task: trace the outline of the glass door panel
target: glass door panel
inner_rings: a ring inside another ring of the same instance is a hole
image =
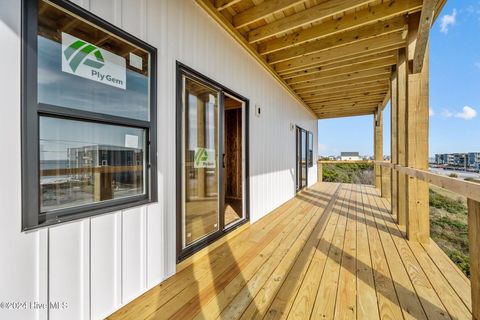
[[[217,161],[219,153],[218,142],[219,120],[219,90],[203,84],[184,75],[183,79],[184,89],[183,95],[184,125],[183,143],[184,147],[183,154],[184,163],[183,178],[183,213],[182,218],[183,248],[187,247],[210,234],[217,232],[220,228],[219,209],[219,167]]]
[[[307,143],[307,135],[306,131],[302,129],[301,134],[301,188],[305,188],[307,185],[307,147],[306,149]]]

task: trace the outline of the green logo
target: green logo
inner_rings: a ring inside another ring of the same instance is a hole
[[[104,59],[99,49],[95,46],[87,43],[81,40],[76,40],[69,46],[64,50],[64,54],[73,72],[75,72],[83,60],[83,64],[91,67],[97,69],[101,69],[104,65]],[[88,58],[88,56],[92,56],[95,60]]]
[[[204,162],[208,161],[208,154],[206,149],[204,148],[198,148],[198,150],[194,157],[195,167],[200,167]]]

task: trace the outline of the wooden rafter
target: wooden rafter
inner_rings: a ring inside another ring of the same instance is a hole
[[[341,75],[350,74],[361,72],[383,67],[388,67],[394,65],[396,62],[395,56],[383,58],[375,61],[370,61],[354,65],[348,65],[338,68],[331,70],[324,71],[320,71],[315,73],[310,73],[306,75],[292,78],[286,79],[285,80],[287,84],[292,85],[312,81],[334,77]]]
[[[405,28],[406,22],[403,16],[401,16],[389,20],[380,22],[356,29],[351,30],[315,41],[272,53],[266,56],[269,63],[275,63],[317,52],[331,49],[373,38],[393,32],[403,31]]]
[[[241,28],[275,13],[292,7],[306,1],[307,0],[266,0],[258,5],[238,14],[233,17],[233,26],[237,28]]]
[[[288,35],[263,42],[258,44],[258,52],[263,55],[304,43],[310,41],[316,40],[336,34],[357,28],[383,20],[390,19],[399,15],[417,11],[421,9],[423,0],[412,0],[410,1],[397,1],[385,3],[360,10],[354,13],[346,15],[340,18],[329,21],[304,29],[300,30]]]
[[[215,6],[219,11],[224,10],[242,1],[243,0],[215,0]]]
[[[300,69],[324,62],[325,61],[337,59],[341,57],[345,57],[368,53],[371,50],[384,50],[389,51],[393,48],[400,48],[405,46],[405,39],[403,33],[398,32],[384,35],[378,37],[357,42],[340,47],[334,48],[330,50],[318,52],[275,64],[274,67],[277,72],[284,72],[290,70],[296,70]]]
[[[330,1],[325,1],[315,6],[279,20],[273,22],[253,30],[248,33],[248,41],[251,43],[257,42],[299,27],[321,20],[354,8],[374,2],[376,0],[352,0],[348,1],[342,0],[328,0]]]
[[[388,91],[388,83],[381,83],[383,82],[378,83],[378,81],[373,81],[375,82],[371,82],[336,88],[328,88],[323,90],[315,91],[299,95],[305,100],[313,99],[326,94],[346,94],[357,93],[360,91],[364,91],[383,90]]]
[[[338,70],[345,67],[353,67],[359,64],[364,63],[375,62],[381,59],[386,58],[392,58],[396,59],[397,52],[394,50],[383,52],[381,51],[377,52],[375,51],[371,52],[367,52],[364,54],[356,55],[352,57],[342,57],[338,59],[329,60],[320,64],[316,64],[312,66],[306,68],[299,71],[287,71],[283,73],[279,73],[283,78],[287,80],[291,80],[298,77],[306,76],[328,71]]]
[[[423,62],[422,55],[428,44],[428,34],[432,24],[446,0],[325,0],[317,1],[295,0],[196,0],[205,11],[218,23],[293,96],[310,112],[320,118],[337,117],[370,114],[383,109],[390,99],[390,77],[397,64],[397,55],[399,48],[407,53],[408,60],[414,60],[409,65],[413,72],[420,70]]]
[[[262,66],[297,100],[309,113],[314,114],[311,110],[301,99],[285,82],[265,60],[256,50],[256,48],[247,42],[240,32],[234,28],[231,24],[215,7],[209,0],[196,0],[197,3],[219,24],[258,62]]]
[[[310,88],[316,86],[324,84],[329,84],[340,83],[345,81],[349,81],[362,80],[369,77],[380,75],[389,75],[392,69],[388,67],[379,67],[381,68],[376,68],[368,70],[350,73],[324,79],[317,79],[309,81],[304,82],[299,84],[295,84],[291,85],[292,89],[297,90],[306,88]]]

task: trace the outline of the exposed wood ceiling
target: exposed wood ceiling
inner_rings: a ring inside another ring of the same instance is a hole
[[[318,118],[327,118],[371,114],[384,107],[389,93],[389,82],[392,66],[396,64],[397,50],[408,46],[407,41],[409,18],[413,14],[419,22],[420,30],[426,29],[418,35],[418,42],[422,44],[416,47],[415,56],[422,57],[428,39],[428,31],[439,10],[444,4],[445,0],[195,0],[294,96],[311,112]],[[419,59],[413,67],[421,69],[421,63]],[[421,12],[423,8],[428,8],[429,12]]]

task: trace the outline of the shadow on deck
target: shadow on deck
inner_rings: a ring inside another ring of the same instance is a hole
[[[470,282],[433,241],[425,246],[405,240],[405,233],[394,221],[388,200],[381,198],[373,186],[329,183],[320,183],[308,189],[206,255],[110,316],[111,319],[278,319],[282,318],[299,319],[471,319]]]

